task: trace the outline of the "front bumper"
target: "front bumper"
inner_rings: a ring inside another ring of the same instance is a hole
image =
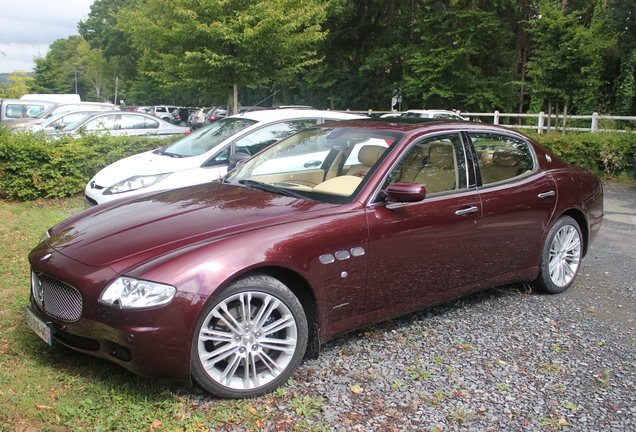
[[[60,322],[42,313],[32,300],[29,307],[33,314],[49,325],[53,340],[74,350],[96,357],[112,361],[137,374],[150,377],[183,380],[189,379],[190,373],[190,337],[183,338],[189,342],[184,345],[183,340],[179,341],[174,335],[183,333],[163,326],[147,327],[136,325],[125,325],[117,326],[84,318],[74,323],[66,323]]]
[[[191,348],[194,328],[205,299],[195,294],[179,292],[169,304],[155,308],[139,310],[123,310],[100,304],[98,299],[105,287],[120,275],[108,267],[97,268],[85,265],[69,258],[49,248],[43,243],[30,254],[29,261],[41,278],[52,283],[36,285],[36,290],[31,286],[30,308],[34,315],[50,327],[53,340],[77,351],[115,362],[138,374],[151,377],[189,380]],[[73,315],[61,313],[59,304],[65,305],[66,299],[57,302],[54,291],[64,284],[62,291],[78,291],[80,298],[79,312]],[[44,312],[50,309],[53,313]]]

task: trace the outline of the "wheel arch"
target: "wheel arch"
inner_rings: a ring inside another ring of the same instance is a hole
[[[572,217],[577,223],[581,232],[583,243],[583,250],[582,257],[585,257],[587,253],[589,242],[589,228],[587,220],[584,214],[581,210],[577,209],[569,209],[560,215],[559,217],[566,216]]]

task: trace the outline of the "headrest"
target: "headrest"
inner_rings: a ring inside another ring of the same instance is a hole
[[[358,159],[361,164],[371,168],[382,155],[386,149],[385,147],[374,145],[365,145],[360,148],[358,155]]]
[[[517,150],[513,149],[499,148],[494,151],[492,159],[493,163],[498,166],[505,167],[511,167],[516,165],[523,160],[522,154]]]
[[[453,152],[453,148],[451,144],[443,143],[431,143],[429,146],[429,162],[436,167],[444,169],[452,169],[454,166]]]

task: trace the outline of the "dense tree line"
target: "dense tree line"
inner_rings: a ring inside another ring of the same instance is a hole
[[[95,0],[87,19],[78,24],[80,35],[54,42],[45,58],[36,58],[36,73],[30,91],[60,93],[78,91],[87,99],[124,99],[128,105],[167,103],[197,106],[223,104],[236,95],[241,104],[253,104],[273,94],[265,103],[286,104],[306,104],[321,108],[367,110],[389,110],[394,101],[397,108],[443,108],[470,111],[535,112],[557,105],[574,114],[605,113],[633,115],[636,101],[635,67],[636,63],[636,0],[207,0],[176,2],[170,0]]]

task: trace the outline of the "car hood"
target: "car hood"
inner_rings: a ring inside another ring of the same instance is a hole
[[[109,187],[123,180],[125,180],[133,176],[139,176],[171,173],[179,171],[197,168],[206,160],[200,156],[194,156],[181,158],[158,154],[154,151],[150,151],[128,157],[113,163],[102,169],[90,180],[97,185],[104,187]]]
[[[305,200],[218,183],[213,183],[172,190],[155,194],[149,194],[133,200],[124,200],[94,207],[70,218],[50,230],[51,237],[46,241],[50,247],[69,258],[91,266],[108,266],[125,259],[127,267],[159,255],[197,242],[208,241],[242,232],[309,217],[311,213],[338,205]]]

